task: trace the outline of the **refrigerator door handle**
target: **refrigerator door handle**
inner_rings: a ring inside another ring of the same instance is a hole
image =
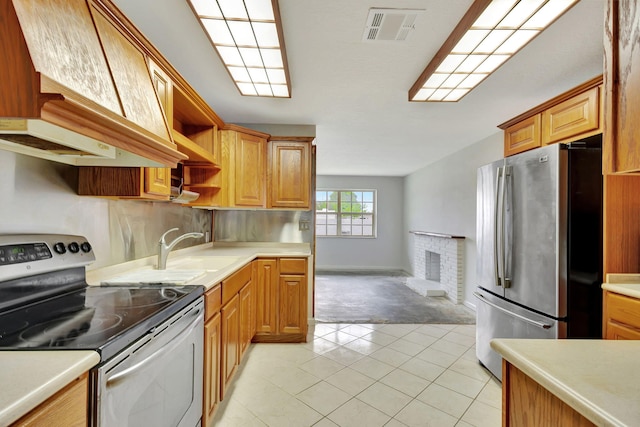
[[[503,167],[498,167],[497,169],[495,187],[495,204],[494,225],[493,229],[494,233],[494,261],[495,269],[496,285],[500,287],[501,285],[501,277],[499,267],[500,251],[498,227],[499,223],[500,211],[500,195],[500,181],[502,174]]]
[[[513,171],[511,166],[505,166],[503,173],[503,183],[501,195],[502,200],[501,219],[501,236],[502,258],[502,264],[503,268],[502,272],[503,288],[511,288],[510,270],[509,265],[510,267],[512,243],[511,239],[512,227],[513,204],[511,202],[511,197],[513,191],[509,192],[509,180],[512,179],[512,175]],[[508,209],[506,206],[505,199],[505,194],[509,203]]]
[[[479,300],[496,309],[499,310],[508,315],[519,319],[525,322],[540,328],[545,329],[550,329],[553,325],[530,319],[526,317],[506,309],[488,300],[478,292],[473,292],[474,296],[479,299]]]

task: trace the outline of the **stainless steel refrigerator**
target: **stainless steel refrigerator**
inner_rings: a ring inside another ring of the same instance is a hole
[[[515,155],[479,168],[477,176],[477,288],[475,293],[477,314],[476,351],[479,361],[501,380],[501,357],[489,347],[492,338],[601,338],[602,300],[602,213],[601,135],[567,145],[556,144]]]

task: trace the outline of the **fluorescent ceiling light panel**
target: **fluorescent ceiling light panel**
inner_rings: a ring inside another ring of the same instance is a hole
[[[469,9],[409,91],[409,100],[425,102],[457,102],[548,26],[575,4],[579,0],[475,0]]]
[[[290,82],[282,28],[277,0],[187,0],[221,59],[241,94],[248,96],[278,97],[291,98]]]

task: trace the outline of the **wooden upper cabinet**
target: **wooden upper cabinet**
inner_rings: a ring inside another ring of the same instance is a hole
[[[265,189],[266,179],[266,140],[253,135],[239,133],[236,135],[235,158],[235,173],[233,185],[235,189],[234,205],[239,206],[266,207],[266,193]]]
[[[163,121],[167,124],[171,122],[173,114],[172,87],[171,81],[164,71],[152,61],[149,61],[149,71],[151,74],[151,80],[163,113]],[[171,195],[171,168],[145,168],[144,174],[144,193],[156,196],[163,196],[167,198]]]
[[[267,156],[267,139],[270,135],[233,125],[227,125],[227,128],[221,131],[221,165],[223,172],[221,195],[219,199],[220,206],[235,207],[266,208]]]
[[[545,145],[563,140],[580,135],[583,136],[588,133],[594,131],[601,132],[599,112],[600,98],[600,87],[595,87],[546,110],[542,114],[542,143]]]
[[[505,157],[545,145],[561,142],[568,143],[586,137],[592,136],[603,132],[603,123],[601,103],[602,76],[598,76],[541,104],[498,126],[499,128],[504,130],[504,153]]]
[[[311,177],[310,168],[311,161],[310,152],[310,143],[290,141],[270,141],[270,158],[269,179],[268,183],[270,199],[269,207],[309,209],[310,201],[310,181]]]
[[[640,171],[640,127],[637,122],[640,115],[640,66],[640,52],[637,48],[640,35],[640,11],[634,0],[607,0],[605,15],[605,62],[604,66],[605,110],[606,131],[604,135],[603,173],[633,172]]]
[[[171,168],[144,168],[144,194],[149,195],[166,196],[167,200],[171,193]]]
[[[541,126],[540,121],[540,114],[537,114],[529,118],[525,119],[520,122],[510,126],[504,130],[504,152],[505,156],[509,156],[541,146],[540,130]]]

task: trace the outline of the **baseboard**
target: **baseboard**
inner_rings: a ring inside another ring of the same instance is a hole
[[[476,312],[476,305],[468,301],[464,301],[463,304],[468,308]]]
[[[388,272],[390,271],[400,273],[403,275],[409,276],[411,275],[402,268],[394,267],[381,267],[375,266],[371,267],[355,266],[330,266],[324,265],[322,266],[316,265],[315,270],[316,274],[321,274],[325,272],[351,272],[355,273],[378,272]]]

